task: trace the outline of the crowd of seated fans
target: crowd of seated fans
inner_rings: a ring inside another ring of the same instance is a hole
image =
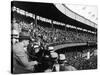
[[[67,64],[69,64],[73,66],[78,70],[82,70],[91,69],[96,69],[97,67],[97,54],[95,54],[95,51],[96,47],[92,48],[91,49],[89,48],[85,49],[81,51],[68,51],[65,53],[66,57],[67,62],[68,60]],[[90,52],[90,58],[88,59],[84,59],[86,58],[82,57],[83,54],[88,52],[89,50]],[[81,49],[80,48],[80,50],[81,50]],[[96,49],[96,51],[97,51],[97,50]]]
[[[38,24],[36,26],[33,22],[31,23],[26,23],[26,22],[14,19],[13,21],[12,28],[15,29],[20,32],[26,31],[29,36],[30,34],[30,37],[35,39],[36,40],[42,39],[41,43],[44,44],[50,45],[53,44],[57,45],[61,44],[72,43],[81,43],[91,41],[96,41],[97,39],[96,40],[96,35],[84,32],[76,31],[78,30],[74,31],[70,29],[66,29],[66,31],[61,29],[52,28],[46,27],[44,27]],[[66,59],[68,62],[66,63],[75,67],[75,68],[79,70],[90,69],[96,69],[97,67],[97,54],[96,56],[94,55],[91,56],[90,59],[87,60],[82,57],[82,54],[85,52],[76,52],[72,51],[74,52],[66,52]],[[91,52],[92,50],[91,55],[95,49],[93,48],[92,47]],[[89,49],[85,49],[86,52],[90,50]]]
[[[14,19],[15,23],[14,21],[15,24],[12,25],[18,25],[18,27],[14,26],[19,32],[23,32],[21,31],[26,30],[30,33],[28,34],[32,33],[31,34],[30,36],[34,36],[35,34],[35,37],[41,36],[45,43],[49,44],[53,44],[57,45],[57,44],[72,43],[81,43],[91,41],[96,41],[97,39],[96,40],[96,35],[84,32],[80,31],[82,32],[75,30],[77,31],[73,31],[70,29],[66,29],[66,31],[61,29],[52,28],[48,27],[44,27],[38,24],[36,25],[33,23],[27,23],[23,21],[21,21]]]

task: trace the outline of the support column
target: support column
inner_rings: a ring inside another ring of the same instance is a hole
[[[37,26],[37,15],[35,15],[35,26]]]
[[[66,23],[65,25],[65,32],[66,30]]]
[[[53,28],[53,20],[51,20],[52,30]]]

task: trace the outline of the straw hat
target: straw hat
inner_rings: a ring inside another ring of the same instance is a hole
[[[65,60],[66,58],[64,54],[59,54],[59,60]]]
[[[51,58],[58,58],[58,54],[55,52],[50,52]]]

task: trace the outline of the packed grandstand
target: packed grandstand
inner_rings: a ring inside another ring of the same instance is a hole
[[[48,17],[51,12],[46,14],[41,15],[42,13],[43,10],[41,8],[46,7],[44,9],[47,7],[41,5],[44,5],[41,3],[40,2],[41,7],[40,9],[42,10],[37,11],[31,8],[32,9],[32,13],[30,10],[28,5],[26,5],[26,9],[21,5],[24,5],[20,3],[19,2],[19,6],[16,2],[12,7],[12,19],[11,26],[12,34],[14,33],[13,30],[17,30],[20,36],[21,31],[22,32],[26,33],[24,34],[30,36],[31,40],[35,40],[35,43],[37,43],[41,45],[46,49],[48,48],[46,47],[51,47],[51,45],[58,54],[62,53],[65,54],[67,63],[65,63],[74,67],[78,70],[95,69],[97,68],[97,29],[92,27],[91,28],[89,25],[88,29],[85,29],[87,25],[86,24],[82,24],[85,26],[77,27],[78,21],[77,23],[73,21],[72,22],[74,23],[67,22],[69,23],[60,22],[56,20],[58,19],[52,18],[48,19]],[[39,9],[38,3],[32,5],[38,6],[35,8]],[[35,12],[40,12],[41,14],[38,15],[38,13],[35,14]],[[51,6],[53,5],[55,4],[51,4]],[[58,17],[59,18],[57,15],[56,18]],[[89,27],[90,27],[90,29],[89,31]],[[47,16],[42,16],[45,15]],[[64,16],[66,17],[65,14]],[[45,5],[45,3],[43,4]],[[54,12],[53,10],[52,12]],[[61,17],[60,19],[62,19]],[[80,22],[79,24],[81,24]],[[24,4],[25,5],[25,2]]]

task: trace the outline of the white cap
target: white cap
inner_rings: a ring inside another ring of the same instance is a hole
[[[66,58],[64,54],[59,54],[59,60],[65,60]]]
[[[51,52],[50,54],[52,58],[57,58],[58,56],[59,55],[55,52]]]
[[[38,48],[40,46],[36,45],[35,44],[34,48]]]
[[[55,48],[51,46],[52,47],[48,47],[48,50],[53,50]]]
[[[35,39],[31,38],[32,41],[35,41]]]

